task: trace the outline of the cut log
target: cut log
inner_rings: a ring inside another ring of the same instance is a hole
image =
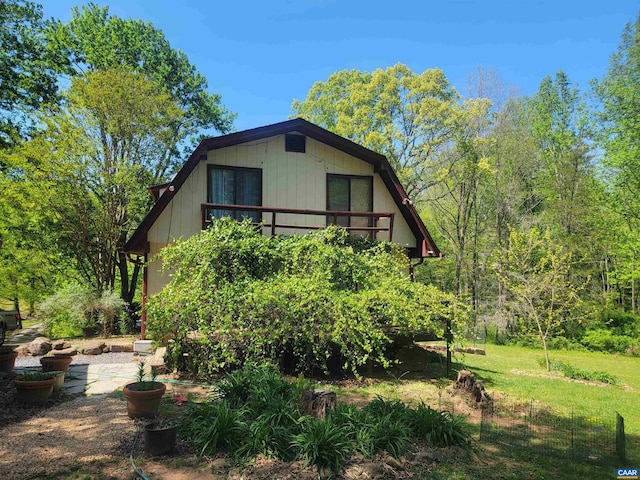
[[[331,411],[335,408],[337,401],[337,397],[335,392],[323,390],[321,391],[316,391],[309,389],[304,389],[301,394],[299,405],[300,409],[303,414],[312,415],[318,418],[322,419],[326,418],[327,413]]]
[[[468,395],[478,404],[483,404],[491,401],[491,397],[487,393],[481,381],[475,379],[473,373],[467,370],[459,370],[456,382],[453,386],[453,391],[464,393]]]

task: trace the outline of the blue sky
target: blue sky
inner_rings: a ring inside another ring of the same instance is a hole
[[[611,54],[617,49],[625,23],[634,22],[640,9],[640,0],[441,0],[386,0],[264,0],[260,1],[178,0],[113,0],[107,3],[94,0],[98,5],[109,5],[112,15],[149,21],[162,30],[173,47],[183,51],[208,80],[210,90],[221,94],[224,105],[239,115],[235,125],[239,131],[288,119],[292,99],[303,99],[314,82],[324,80],[333,72],[344,69],[374,70],[402,62],[416,72],[435,67],[441,68],[454,86],[464,95],[468,93],[468,78],[480,65],[486,70],[495,69],[505,83],[524,95],[533,94],[544,77],[563,69],[582,90],[587,90],[589,79],[602,77],[606,72]],[[66,21],[70,19],[72,6],[83,3],[69,0],[43,0],[44,15]]]

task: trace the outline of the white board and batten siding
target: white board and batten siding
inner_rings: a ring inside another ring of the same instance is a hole
[[[285,135],[280,135],[260,140],[209,151],[206,159],[199,163],[149,230],[147,237],[150,247],[150,258],[154,257],[163,247],[179,238],[186,239],[199,232],[202,224],[201,204],[207,202],[207,165],[258,168],[262,170],[262,205],[266,207],[326,210],[327,195],[326,174],[359,175],[373,176],[373,212],[395,212],[393,235],[393,241],[406,247],[416,247],[416,239],[379,175],[375,173],[371,164],[311,138],[306,137],[306,153],[285,152]],[[277,214],[277,223],[306,226],[323,226],[327,223],[324,216]],[[148,271],[147,290],[150,295],[159,292],[168,280],[159,273],[159,262],[152,262]],[[305,229],[277,229],[276,233],[307,233]],[[388,232],[378,232],[377,239],[388,239]],[[268,224],[271,220],[271,213],[264,213],[263,220]],[[388,220],[381,220],[379,226],[388,226]]]

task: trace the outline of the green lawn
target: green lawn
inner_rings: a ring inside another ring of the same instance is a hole
[[[570,380],[557,372],[547,373],[538,363],[543,357],[543,351],[516,347],[486,345],[486,356],[455,353],[454,358],[454,370],[467,368],[483,381],[488,392],[501,399],[528,402],[532,399],[543,404],[559,416],[569,416],[572,410],[577,415],[584,413],[613,420],[617,411],[624,417],[627,437],[627,461],[624,466],[614,459],[606,465],[541,454],[532,449],[478,443],[475,451],[466,462],[455,461],[442,463],[434,473],[433,478],[452,479],[480,479],[489,478],[514,479],[589,479],[616,478],[615,467],[636,467],[640,462],[640,358],[585,352],[551,351],[551,359],[593,371],[605,371],[618,379],[617,385]],[[435,371],[432,379],[411,379],[409,375],[387,375],[385,380],[367,380],[357,385],[347,383],[338,386],[338,394],[343,400],[360,401],[377,395],[407,401],[424,401],[432,405],[440,403],[447,408],[451,398],[443,388],[449,383],[436,378]],[[470,419],[477,439],[479,432],[478,415],[475,419]],[[440,370],[440,365],[432,365],[434,370]]]
[[[475,375],[483,380],[487,389],[506,393],[515,398],[525,400],[537,400],[559,410],[594,413],[600,412],[607,415],[615,416],[615,412],[619,412],[625,419],[626,432],[631,435],[640,435],[640,358],[620,356],[600,353],[564,351],[551,351],[550,358],[593,371],[604,371],[615,376],[618,380],[618,384],[613,386],[591,382],[569,380],[557,372],[549,374],[539,366],[538,360],[544,357],[542,351],[516,347],[486,345],[486,356],[456,354],[455,360],[463,367],[469,368]]]

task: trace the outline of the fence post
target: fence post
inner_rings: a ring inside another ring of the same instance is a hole
[[[625,461],[626,459],[626,444],[624,428],[624,418],[616,411],[616,452],[620,460]]]

